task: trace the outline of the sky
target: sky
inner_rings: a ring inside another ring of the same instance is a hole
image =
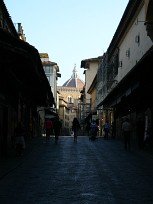
[[[24,1],[18,0],[3,0],[6,6],[10,16],[15,26],[19,23],[21,23],[26,39],[26,41],[37,49],[39,53],[48,53],[50,61],[56,62],[59,67],[62,78],[58,78],[57,85],[61,86],[71,77],[73,69],[75,65],[80,79],[84,80],[84,69],[80,68],[82,60],[102,56],[107,50],[118,26],[129,0],[42,0],[28,0]]]

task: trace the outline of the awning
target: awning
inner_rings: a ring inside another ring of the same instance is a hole
[[[53,119],[59,116],[58,115],[58,114],[50,109],[49,108],[45,108],[45,118]]]

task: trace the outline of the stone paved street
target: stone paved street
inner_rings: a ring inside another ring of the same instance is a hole
[[[46,144],[44,138],[38,141],[37,145],[26,154],[13,160],[16,165],[11,169],[4,173],[3,169],[4,167],[1,161],[0,194],[0,204],[153,204],[153,154],[148,152],[147,150],[140,150],[135,146],[129,151],[124,150],[122,142],[117,140],[104,140],[103,138],[99,138],[95,141],[89,141],[87,136],[79,136],[77,143],[74,143],[72,137],[60,137],[58,144],[54,144],[54,138],[51,138],[49,144]]]

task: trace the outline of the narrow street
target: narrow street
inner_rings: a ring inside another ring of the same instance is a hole
[[[95,141],[89,141],[88,137],[84,136],[79,136],[77,142],[73,142],[73,137],[60,137],[56,145],[53,138],[50,138],[49,144],[45,144],[45,138],[41,139],[38,144],[31,152],[32,153],[16,158],[21,161],[19,165],[0,179],[0,203],[3,204],[153,204],[153,154],[148,152],[147,150],[139,150],[136,146],[132,146],[131,151],[125,151],[122,141],[99,138]]]

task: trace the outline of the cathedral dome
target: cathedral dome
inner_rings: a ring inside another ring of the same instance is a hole
[[[70,79],[66,81],[63,85],[65,87],[73,87],[81,89],[83,88],[85,84],[83,80],[79,79],[79,77],[77,73],[76,66],[76,64],[73,70],[73,73]]]

